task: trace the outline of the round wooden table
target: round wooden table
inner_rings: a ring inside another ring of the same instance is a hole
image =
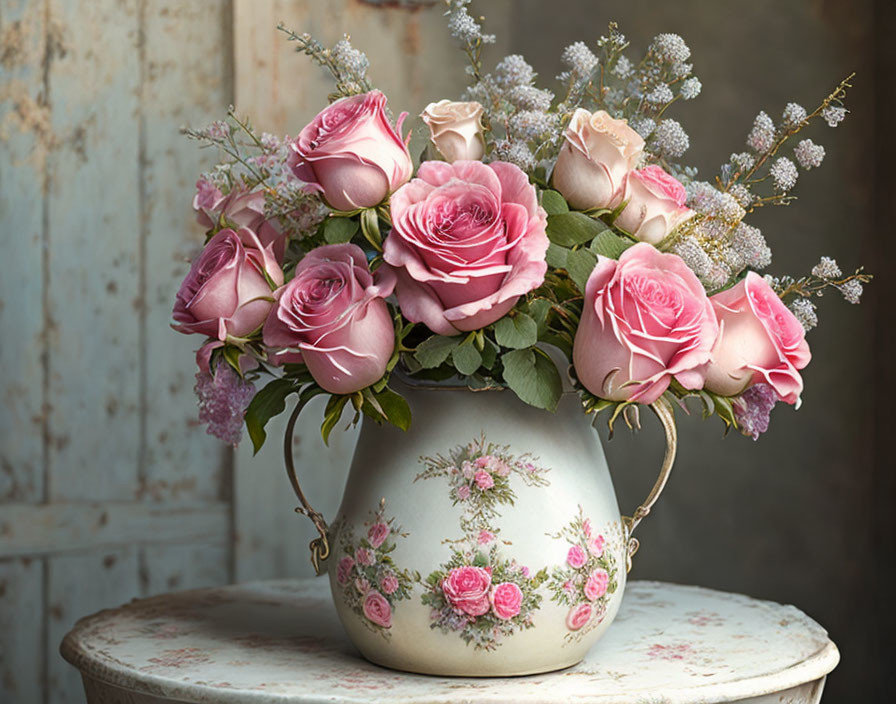
[[[60,646],[62,655],[82,672],[89,704],[154,704],[168,702],[247,704],[401,702],[558,702],[697,704],[715,702],[814,704],[820,700],[825,677],[838,663],[839,653],[823,628],[794,607],[696,587],[638,581],[628,584],[620,613],[607,634],[579,665],[559,672],[515,678],[474,679],[430,677],[387,670],[362,660],[341,630],[325,580],[284,580],[169,594],[137,601],[81,619]]]

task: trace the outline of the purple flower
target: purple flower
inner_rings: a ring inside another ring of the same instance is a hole
[[[779,399],[778,395],[770,385],[760,383],[752,386],[742,393],[739,398],[733,400],[733,405],[735,418],[740,430],[744,435],[751,436],[755,440],[768,429],[770,413]]]
[[[234,446],[238,444],[242,436],[242,426],[244,413],[255,393],[253,384],[241,378],[231,366],[223,360],[219,359],[214,374],[202,371],[196,374],[196,383],[193,389],[198,398],[199,412],[199,420],[208,425],[207,432]]]

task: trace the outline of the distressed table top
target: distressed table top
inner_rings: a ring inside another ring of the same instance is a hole
[[[696,587],[638,581],[628,584],[620,613],[609,631],[581,664],[561,672],[516,678],[474,679],[429,677],[389,671],[362,660],[343,633],[324,580],[286,580],[176,593],[138,601],[82,619],[62,642],[62,655],[90,678],[140,692],[186,702],[279,703],[406,701],[411,702],[639,702],[696,703],[730,701],[777,692],[822,678],[836,666],[840,655],[823,628],[794,607]]]

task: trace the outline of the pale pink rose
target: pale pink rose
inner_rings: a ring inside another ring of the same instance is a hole
[[[595,557],[600,557],[603,555],[605,548],[605,538],[601,535],[599,535],[594,538],[589,540],[587,544],[588,552]]]
[[[574,597],[577,591],[576,585],[570,580],[566,580],[563,585],[563,589],[569,596]]]
[[[510,582],[504,582],[493,587],[489,596],[494,614],[500,619],[507,620],[517,616],[520,612],[523,596],[521,589],[517,584]]]
[[[489,571],[483,568],[471,566],[466,566],[451,569],[441,583],[441,587],[447,601],[457,610],[472,616],[479,616],[485,614],[490,608],[490,603],[488,595],[491,584],[491,575]]]
[[[353,243],[320,246],[304,256],[296,266],[294,278],[274,294],[278,304],[271,309],[264,326],[264,341],[267,346],[298,349],[314,380],[325,390],[337,394],[349,394],[373,384],[382,377],[394,349],[394,324],[384,299],[392,292],[395,281],[394,273],[382,266],[374,275],[370,272],[363,250]]]
[[[471,493],[470,487],[467,485],[462,485],[456,489],[457,497],[461,500],[465,500],[469,498]]]
[[[475,466],[481,469],[489,466],[493,459],[490,455],[486,455],[478,458],[474,461]]]
[[[374,564],[374,556],[372,551],[363,547],[359,547],[356,551],[355,557],[356,557],[358,563],[366,566],[370,566]]]
[[[694,274],[677,255],[662,253],[647,243],[638,243],[623,252],[618,262],[601,256],[586,285],[584,309],[574,342],[573,360],[576,373],[583,386],[598,397],[615,401],[630,400],[648,404],[660,397],[674,377],[686,389],[702,389],[706,365],[718,334],[718,323],[704,288]]]
[[[657,244],[680,225],[695,215],[694,211],[684,206],[686,195],[685,189],[679,181],[664,171],[660,166],[652,165],[631,172],[627,178],[625,196],[628,203],[614,223],[637,239],[652,244]]]
[[[464,461],[462,464],[461,469],[463,476],[467,479],[471,479],[475,471],[473,464],[468,461]]]
[[[592,525],[590,519],[586,518],[583,522],[583,531],[586,537],[591,537],[592,533]]]
[[[475,472],[474,480],[478,488],[482,490],[486,490],[491,489],[494,485],[494,480],[492,476],[489,472],[482,470]]]
[[[565,140],[552,173],[552,184],[566,199],[573,208],[584,210],[595,208],[614,208],[621,202],[624,194],[626,176],[636,165],[644,146],[644,140],[624,120],[611,118],[605,111],[598,111],[593,114],[579,107],[574,113],[564,133]]]
[[[413,166],[406,144],[399,134],[406,112],[400,116],[395,127],[391,125],[385,111],[386,98],[380,91],[371,92],[337,100],[320,112],[291,145],[292,152],[288,162],[297,178],[309,184],[313,190],[318,191],[332,208],[345,211],[376,206],[412,176]]]
[[[803,327],[761,275],[751,272],[735,286],[711,297],[710,300],[719,322],[720,332],[707,370],[705,388],[721,395],[728,396],[737,394],[753,384],[764,383],[772,387],[782,401],[791,404],[796,403],[803,388],[802,376],[798,373],[811,361],[811,355]]]
[[[521,566],[520,568],[520,572],[523,576],[528,578],[530,576],[531,572],[528,566]]]
[[[363,577],[358,577],[355,581],[355,587],[358,592],[363,595],[369,591],[371,587],[369,580]]]
[[[379,586],[383,593],[389,595],[393,594],[399,588],[399,583],[395,575],[390,573],[387,573],[381,578]]]
[[[588,623],[592,615],[592,605],[588,602],[583,602],[573,607],[569,612],[567,618],[567,626],[569,630],[574,631],[579,630]]]
[[[337,567],[337,582],[341,585],[347,584],[351,576],[351,572],[354,566],[355,562],[351,557],[345,556],[339,560]]]
[[[479,545],[484,545],[493,542],[495,539],[495,535],[493,532],[486,530],[481,530],[477,537],[477,541]]]
[[[587,556],[584,550],[578,545],[572,545],[569,549],[567,556],[567,563],[572,567],[576,569],[580,568],[587,562]]]
[[[430,129],[430,140],[448,163],[460,160],[480,160],[484,153],[483,128],[481,122],[484,107],[478,102],[459,102],[443,100],[428,104],[420,116]]]
[[[363,612],[367,619],[373,623],[384,628],[390,628],[392,624],[392,609],[387,599],[381,594],[375,591],[371,591],[366,596],[363,603]]]
[[[391,531],[388,525],[382,522],[371,525],[368,531],[368,540],[372,547],[376,548],[380,547],[389,535]]]
[[[433,332],[448,336],[487,326],[505,315],[522,296],[542,284],[547,267],[545,255],[549,243],[545,231],[548,216],[538,204],[535,189],[517,166],[503,162],[482,163],[473,161],[459,161],[452,164],[428,160],[420,166],[417,177],[393,194],[390,202],[393,227],[384,244],[384,259],[398,274],[396,292],[402,312],[408,320],[425,324]]]
[[[605,570],[598,568],[593,571],[588,578],[585,585],[584,590],[585,595],[589,600],[594,601],[605,595],[609,584],[609,575]]]
[[[237,232],[230,229],[222,230],[212,237],[192,265],[177,294],[173,313],[174,329],[186,334],[197,333],[223,341],[230,337],[245,337],[259,329],[273,306],[274,294],[266,276],[279,286],[283,281],[283,274],[270,246],[264,248],[255,233],[243,227]]]
[[[193,200],[193,206],[197,213],[197,220],[204,227],[208,229],[221,225],[237,229],[244,227],[255,232],[263,246],[271,245],[278,262],[282,262],[287,243],[287,234],[277,218],[269,218],[265,216],[265,192],[260,189],[250,191],[242,187],[236,186],[225,196],[215,187],[202,179],[197,182],[197,192]]]

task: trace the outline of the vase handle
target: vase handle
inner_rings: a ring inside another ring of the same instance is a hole
[[[328,536],[329,528],[323,516],[311,506],[300,486],[295,469],[292,444],[295,425],[300,413],[306,404],[308,400],[299,400],[288,421],[284,437],[284,460],[287,474],[293,489],[301,504],[295,511],[306,516],[314,523],[319,535],[310,542],[311,560],[317,577],[323,573],[321,563],[329,557],[330,551]]]
[[[647,516],[663,490],[669,478],[675,460],[677,448],[677,429],[675,424],[673,408],[667,400],[661,397],[649,405],[658,418],[664,430],[666,447],[664,457],[658,478],[645,501],[637,507],[631,517],[625,515],[621,518],[624,530],[624,537],[626,544],[626,571],[631,571],[632,559],[640,545],[638,539],[631,535],[643,518]]]

